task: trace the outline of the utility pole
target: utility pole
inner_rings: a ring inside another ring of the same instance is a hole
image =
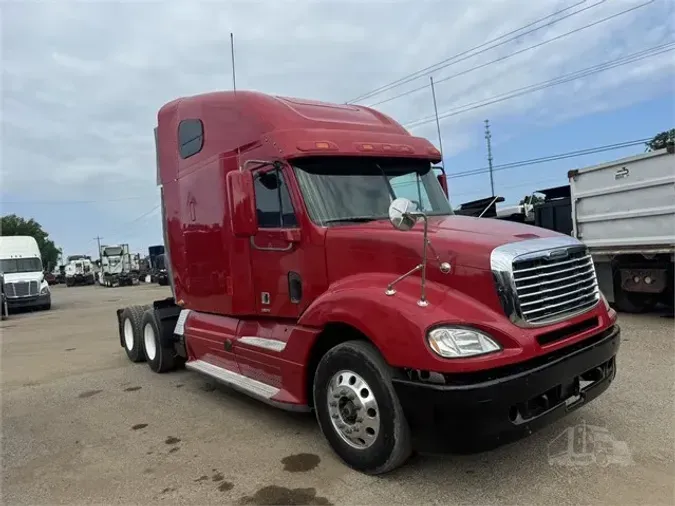
[[[489,120],[485,119],[485,138],[487,143],[487,147],[489,167],[490,180],[491,190],[491,196],[494,197],[495,195],[494,187],[493,170],[493,160],[491,148],[491,135],[490,131]]]
[[[99,261],[101,270],[102,268],[102,262],[101,249],[101,245],[100,240],[104,238],[102,237],[97,236],[93,239],[97,240],[98,247]]]

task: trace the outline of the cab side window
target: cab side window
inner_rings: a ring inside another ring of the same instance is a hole
[[[258,174],[255,178],[255,194],[258,225],[261,228],[293,228],[298,226],[297,220],[293,209],[289,192],[282,171],[278,169]]]

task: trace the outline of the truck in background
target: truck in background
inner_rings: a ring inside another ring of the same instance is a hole
[[[140,259],[139,255],[130,253],[128,244],[120,244],[116,245],[101,245],[101,258],[102,262],[99,281],[101,285],[108,287],[116,286],[125,286],[138,284],[140,272]]]
[[[592,257],[600,289],[608,301],[622,312],[639,313],[651,310],[660,303],[672,309],[675,303],[674,283],[675,279],[675,150],[672,145],[667,148],[602,164],[569,171],[568,176],[570,184],[536,191],[532,195],[543,195],[543,200],[539,200],[495,210],[495,203],[503,201],[502,197],[482,199],[463,204],[457,209],[456,213],[528,223],[575,237],[586,244]]]
[[[0,320],[6,320],[9,314],[6,294],[5,292],[4,275],[0,271]]]
[[[0,236],[0,272],[3,276],[4,291],[8,309],[40,309],[47,310],[51,308],[51,293],[49,285],[44,277],[41,255],[37,241],[31,236]]]
[[[165,252],[156,256],[154,261],[155,263],[154,269],[155,269],[154,275],[155,277],[155,281],[161,286],[165,286],[169,285],[168,271],[166,267],[166,257]]]
[[[671,143],[667,148],[594,166],[569,171],[573,235],[587,245],[592,256],[600,287],[607,300],[621,311],[633,313],[652,310],[658,302],[673,308],[674,303],[675,213],[675,149]]]
[[[120,343],[131,362],[145,362],[158,374],[184,365],[269,404],[291,411],[314,411],[327,443],[346,464],[367,474],[382,474],[403,464],[414,449],[468,451],[493,447],[529,434],[601,396],[615,378],[620,336],[615,314],[599,292],[588,248],[575,238],[520,223],[455,215],[431,164],[440,162],[440,152],[426,139],[414,137],[390,117],[370,108],[237,91],[212,93],[177,99],[160,108],[155,134],[165,250],[172,297],[116,310]]]
[[[158,282],[158,272],[160,268],[158,265],[158,262],[163,262],[163,260],[158,260],[159,257],[165,253],[165,249],[164,245],[155,245],[148,248],[148,255],[150,278],[150,282],[154,283]]]
[[[65,268],[65,283],[68,288],[76,285],[92,285],[96,283],[94,264],[92,262],[90,257],[85,255],[72,255],[67,257]]]

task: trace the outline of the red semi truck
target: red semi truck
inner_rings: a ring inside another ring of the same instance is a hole
[[[605,391],[615,377],[620,334],[615,315],[599,292],[593,264],[585,246],[574,238],[528,225],[454,215],[433,166],[441,155],[429,141],[412,136],[389,116],[362,106],[332,104],[240,91],[211,93],[174,100],[160,108],[155,134],[167,264],[173,296],[144,306],[133,306],[117,310],[121,345],[133,362],[146,361],[155,373],[186,366],[281,409],[314,411],[327,442],[347,465],[370,474],[384,473],[402,465],[413,450],[464,452],[490,448],[528,434],[587,403]]]

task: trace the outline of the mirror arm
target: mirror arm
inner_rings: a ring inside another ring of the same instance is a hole
[[[418,264],[418,265],[409,271],[404,274],[400,276],[389,284],[385,293],[390,296],[396,294],[396,290],[392,287],[402,280],[406,278],[412,274],[422,269],[422,264]]]
[[[428,304],[425,293],[426,283],[427,250],[428,238],[428,219],[425,213],[420,213],[421,217],[424,221],[424,225],[423,240],[424,244],[423,253],[422,267],[421,278],[421,297],[417,304],[421,307],[426,307]]]
[[[417,303],[419,307],[424,307],[428,306],[428,302],[426,298],[426,274],[427,254],[428,234],[428,219],[425,213],[421,212],[415,212],[413,213],[406,213],[410,216],[416,218],[420,218],[424,221],[423,244],[423,254],[422,263],[418,265],[389,284],[385,293],[388,295],[393,295],[397,292],[393,289],[393,285],[417,271],[421,270],[421,294],[420,299]]]

